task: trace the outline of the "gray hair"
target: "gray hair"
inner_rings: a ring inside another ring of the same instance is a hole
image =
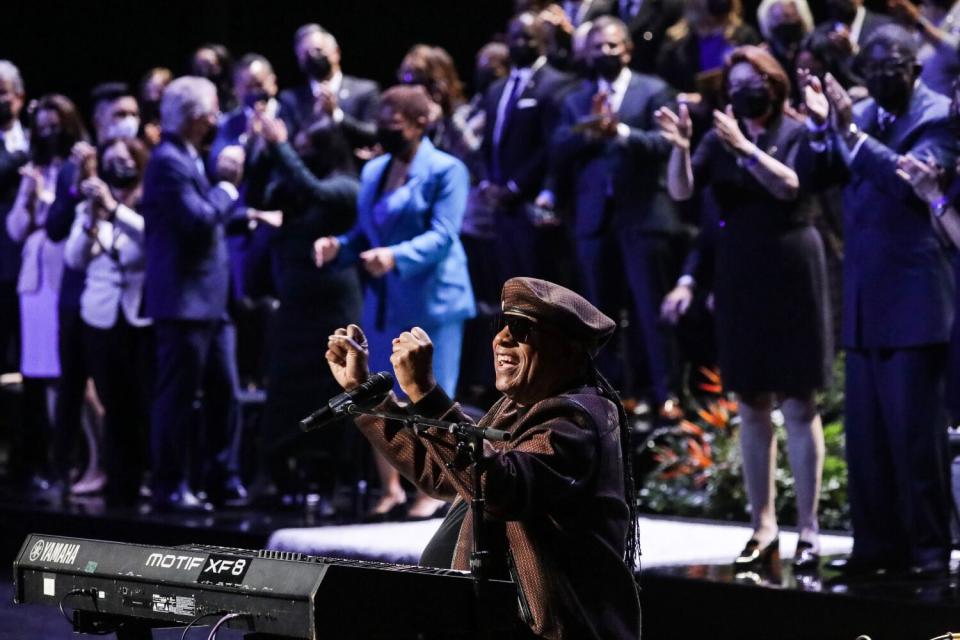
[[[296,49],[305,38],[315,33],[319,33],[331,39],[336,47],[339,46],[336,39],[332,34],[317,23],[310,23],[302,25],[295,33],[294,40],[294,48]]]
[[[25,93],[24,84],[19,69],[13,63],[8,60],[0,60],[0,81],[9,81],[15,94],[22,95]]]
[[[182,76],[172,81],[164,91],[160,108],[161,129],[165,132],[176,134],[182,134],[185,126],[191,119],[198,118],[215,112],[216,108],[217,92],[215,85],[206,78],[194,76]]]
[[[770,21],[770,12],[775,5],[784,4],[793,4],[796,6],[805,35],[811,33],[815,26],[812,12],[807,1],[808,0],[762,0],[757,10],[758,23],[761,33],[765,39],[769,41],[772,37]]]

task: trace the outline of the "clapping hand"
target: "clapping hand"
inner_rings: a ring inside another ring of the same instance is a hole
[[[243,177],[245,158],[245,153],[243,147],[236,145],[231,145],[226,147],[222,150],[217,158],[216,165],[216,177],[220,180],[229,182],[238,187],[242,181]]]
[[[339,253],[340,244],[336,237],[330,236],[318,238],[314,243],[314,261],[317,267],[319,268],[334,261]]]
[[[740,128],[731,106],[729,104],[724,111],[714,110],[714,128],[718,137],[725,146],[735,152],[741,155],[748,155],[752,153],[755,147],[743,133]]]
[[[432,368],[433,346],[431,339],[425,331],[419,327],[414,327],[409,331],[405,331],[392,341],[393,350],[390,359],[399,386],[412,402],[416,403],[436,386]]]
[[[686,103],[681,103],[678,109],[679,115],[664,106],[655,112],[654,116],[662,137],[675,147],[681,150],[689,150],[692,133],[692,123]]]
[[[330,87],[325,84],[321,84],[320,88],[320,92],[316,99],[314,110],[315,115],[320,115],[325,114],[332,117],[338,106],[338,102],[337,97]]]
[[[387,274],[395,268],[396,262],[393,250],[387,247],[379,247],[362,252],[359,256],[365,270],[373,277],[379,278]]]
[[[943,191],[941,187],[941,183],[944,172],[937,162],[933,155],[928,153],[926,159],[922,160],[910,154],[901,156],[898,161],[897,174],[911,185],[916,195],[929,205],[943,198]]]
[[[836,132],[844,134],[848,131],[853,120],[853,104],[852,100],[847,92],[831,73],[827,73],[825,80],[824,91],[829,103],[831,118],[831,122]]]
[[[799,83],[803,88],[805,113],[818,125],[823,125],[829,116],[830,104],[819,78],[811,74],[808,69],[798,69],[798,76]]]
[[[325,356],[335,380],[343,389],[350,391],[366,381],[369,376],[368,362],[369,352],[367,340],[360,327],[355,324],[351,324],[344,328],[338,328],[328,339],[328,349]]]
[[[92,201],[94,208],[96,217],[100,219],[108,219],[114,212],[118,204],[108,186],[98,177],[94,176],[86,179],[80,185],[80,190],[84,197]]]
[[[257,123],[256,127],[265,141],[272,144],[281,144],[287,142],[289,136],[287,128],[284,122],[278,118],[271,117],[264,113],[258,113],[254,119]]]

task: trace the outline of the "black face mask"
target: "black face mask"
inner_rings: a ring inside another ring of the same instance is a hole
[[[827,0],[826,5],[826,11],[830,20],[850,25],[856,17],[857,9],[856,5],[850,0]]]
[[[771,34],[774,40],[782,47],[788,49],[793,48],[801,42],[804,36],[804,32],[803,25],[799,22],[780,23],[771,29]]]
[[[377,141],[385,152],[395,156],[403,154],[410,146],[410,142],[405,138],[402,130],[382,127],[378,127],[377,132]]]
[[[484,93],[489,86],[498,78],[494,70],[490,68],[483,68],[476,71],[474,79],[474,88],[477,93]]]
[[[54,133],[45,135],[39,136],[31,140],[31,150],[34,161],[40,165],[48,165],[57,157],[65,157],[67,150],[67,143],[62,133]]]
[[[902,74],[876,74],[866,77],[866,83],[867,89],[878,105],[886,111],[895,114],[899,114],[906,108],[912,92],[910,84]]]
[[[764,87],[745,87],[738,90],[731,94],[730,99],[735,115],[740,118],[752,119],[761,117],[769,111],[772,101],[769,91]]]
[[[200,143],[201,147],[204,149],[209,149],[212,145],[216,137],[218,129],[218,125],[215,124],[210,126],[206,133],[204,135]]]
[[[303,70],[307,75],[316,80],[321,81],[325,80],[330,74],[332,70],[332,65],[328,57],[320,52],[308,55],[303,65]]]
[[[602,55],[593,59],[591,64],[594,74],[598,77],[611,81],[615,80],[621,72],[623,68],[623,61],[619,55]]]
[[[710,15],[714,17],[723,17],[728,15],[732,9],[732,4],[731,0],[707,0],[707,9]]]
[[[114,163],[110,163],[105,165],[101,172],[101,178],[110,186],[114,188],[123,190],[128,189],[136,185],[139,179],[139,174],[136,166]]]
[[[0,126],[7,126],[13,119],[12,103],[9,101],[0,101]]]
[[[537,47],[530,45],[510,45],[509,52],[510,59],[513,65],[518,68],[527,68],[534,64],[539,57],[540,53]]]

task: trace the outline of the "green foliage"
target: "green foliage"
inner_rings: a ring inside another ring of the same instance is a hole
[[[640,487],[640,507],[644,512],[726,520],[745,521],[749,519],[748,505],[743,479],[738,433],[739,421],[736,402],[722,393],[719,374],[708,370],[700,370],[701,380],[686,404],[685,419],[675,426],[659,429],[652,434],[641,452],[639,468],[648,470]],[[817,398],[824,427],[825,452],[820,509],[820,526],[831,529],[848,529],[847,477],[842,419],[843,389],[843,357],[837,359],[832,385]],[[787,458],[785,429],[780,425],[782,418],[777,411],[774,415],[777,437],[776,504],[779,521],[784,524],[795,524],[796,518],[794,483]]]

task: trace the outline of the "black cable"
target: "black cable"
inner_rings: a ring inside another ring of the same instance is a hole
[[[86,589],[74,589],[64,594],[61,598],[58,605],[60,613],[69,624],[73,626],[74,622],[66,613],[64,610],[64,604],[67,599],[68,598],[75,595],[90,595],[90,592]]]
[[[623,554],[623,559],[632,573],[637,572],[637,562],[640,552],[638,510],[635,481],[633,473],[633,450],[631,428],[627,415],[619,395],[613,387],[591,362],[596,383],[598,388],[603,396],[607,397],[617,408],[619,425],[625,499],[627,504],[629,520]]]
[[[187,624],[182,633],[179,640],[185,640],[188,631],[192,628],[201,620],[208,617],[219,616],[225,615],[228,612],[222,611],[215,612],[202,614],[196,617]]]
[[[61,614],[71,627],[75,627],[73,619],[67,616],[64,610],[64,605],[67,598],[76,595],[87,595],[91,597],[93,602],[95,613],[100,613],[97,597],[97,590],[93,588],[83,588],[79,589],[74,589],[64,594],[59,601],[58,607]],[[108,635],[116,632],[116,628],[108,627],[85,632],[91,635]],[[93,626],[97,626],[96,621]]]

